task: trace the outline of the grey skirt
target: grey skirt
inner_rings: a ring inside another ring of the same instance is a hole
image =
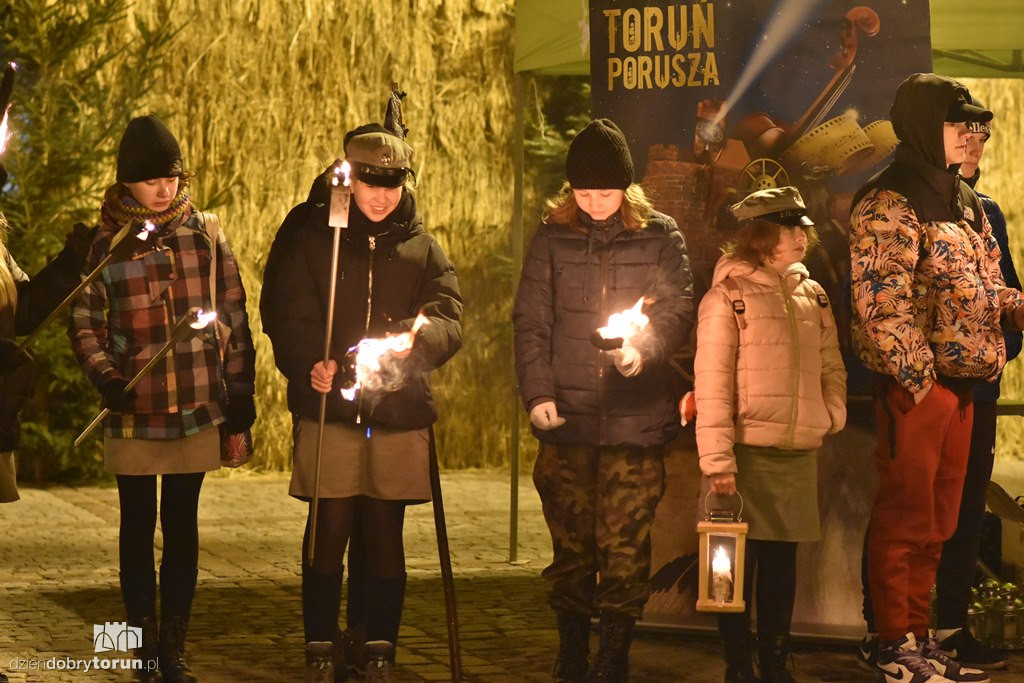
[[[821,536],[817,489],[817,457],[815,451],[802,451],[755,447],[736,444],[734,450],[738,472],[736,476],[737,488],[743,501],[742,520],[749,524],[748,538],[756,540],[799,542],[819,540]],[[711,507],[738,508],[738,502],[725,497],[711,495],[710,501]],[[702,477],[699,514],[703,520],[705,499],[710,486],[710,478]]]
[[[218,427],[212,426],[194,435],[175,439],[129,439],[109,437],[104,437],[104,459],[105,469],[113,474],[131,475],[180,474],[214,471],[220,468],[220,435]]]
[[[392,430],[377,426],[372,428],[341,423],[329,423],[325,426],[323,456],[320,477],[320,498],[343,498],[361,495],[378,499],[423,502],[431,500],[428,464],[429,451],[428,430]],[[318,422],[302,417],[294,427],[293,470],[289,494],[304,501],[312,498],[314,489],[318,427]]]

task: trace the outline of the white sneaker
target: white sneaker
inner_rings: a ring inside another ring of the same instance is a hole
[[[923,655],[913,633],[909,633],[901,639],[890,645],[879,648],[876,666],[876,683],[957,683],[943,676]]]

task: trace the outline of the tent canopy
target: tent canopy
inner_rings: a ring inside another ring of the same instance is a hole
[[[1024,7],[1019,0],[930,0],[933,67],[935,72],[954,77],[1024,77]],[[589,73],[589,16],[587,0],[516,0],[514,68],[516,72],[585,75]]]

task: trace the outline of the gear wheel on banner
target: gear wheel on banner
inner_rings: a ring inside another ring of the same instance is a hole
[[[790,185],[789,176],[780,163],[770,158],[759,158],[749,162],[739,175],[737,185],[738,195],[744,197],[751,192]]]

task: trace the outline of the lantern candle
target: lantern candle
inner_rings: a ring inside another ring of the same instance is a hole
[[[731,562],[726,550],[722,545],[717,547],[712,563],[713,582],[712,591],[715,602],[723,604],[730,599],[733,582],[732,579]]]

